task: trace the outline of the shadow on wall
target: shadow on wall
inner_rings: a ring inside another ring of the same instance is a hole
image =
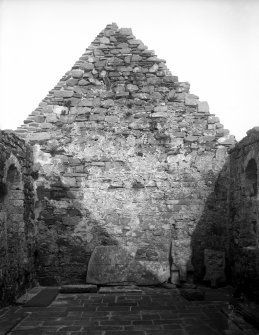
[[[1,189],[0,192],[0,271],[0,305],[4,305],[7,303],[14,302],[16,298],[22,294],[32,284],[34,275],[33,262],[31,258],[31,245],[29,245],[28,235],[29,223],[26,219],[26,207],[28,199],[25,197],[28,193],[28,185],[24,186],[23,174],[21,166],[16,157],[11,155],[5,163],[2,180],[0,184]]]
[[[219,175],[215,183],[214,190],[210,194],[206,200],[203,212],[197,225],[191,237],[192,259],[191,261],[194,269],[194,282],[200,282],[204,280],[205,272],[205,268],[204,249],[210,249],[225,252],[226,258],[226,272],[229,269],[228,264],[229,235],[228,226],[228,198],[229,176],[229,169],[228,162],[226,162],[219,174]],[[226,273],[227,280],[231,280],[231,273]],[[211,180],[213,183],[213,175]],[[210,182],[209,177],[207,182]],[[224,278],[218,278],[219,280]]]
[[[95,246],[111,246],[115,247],[114,258],[110,256],[104,261],[97,260],[95,265],[97,276],[101,276],[98,266],[104,271],[111,273],[110,268],[114,266],[121,270],[125,274],[121,276],[125,282],[141,282],[151,284],[162,282],[150,265],[157,266],[152,260],[132,259],[132,254],[127,253],[127,249],[123,246],[112,236],[107,232],[102,223],[93,218],[90,212],[82,205],[78,196],[62,183],[60,177],[56,177],[49,188],[38,186],[37,190],[39,215],[38,220],[38,231],[37,242],[38,248],[35,254],[38,279],[41,285],[56,285],[70,283],[85,283],[89,261]],[[205,273],[204,250],[209,249],[226,252],[226,270],[230,268],[228,264],[229,237],[228,224],[228,198],[229,176],[229,166],[227,161],[215,181],[215,174],[211,171],[204,176],[205,181],[208,186],[214,183],[214,189],[206,200],[203,212],[191,238],[192,257],[189,261],[187,268],[193,267],[194,281],[203,281]],[[85,227],[89,226],[93,227],[91,231],[93,238],[90,244],[83,235],[83,229],[78,235],[73,234],[75,227],[83,218]],[[171,251],[168,256],[168,270],[163,278],[165,283],[170,280],[170,268],[173,264]],[[118,257],[121,248],[122,258],[127,258],[130,265],[125,267]],[[231,273],[226,273],[227,280],[231,280]],[[142,274],[138,277],[131,274],[135,272]],[[68,206],[67,199],[71,200]],[[181,273],[181,269],[175,269]]]
[[[89,210],[88,211],[78,198],[80,188],[76,193],[63,184],[60,177],[55,177],[49,188],[42,186],[38,186],[37,191],[38,202],[36,204],[36,211],[38,211],[38,220],[37,249],[35,253],[36,266],[37,270],[37,277],[41,285],[52,285],[85,283],[89,261],[95,247],[96,247],[98,255],[91,263],[92,276],[88,278],[89,282],[102,284],[116,282],[136,282],[146,284],[158,284],[162,280],[156,276],[156,270],[160,271],[163,281],[168,281],[170,275],[169,266],[165,269],[156,261],[141,259],[141,255],[133,255],[127,250],[126,246],[119,245],[119,241],[108,233],[101,222],[93,218]],[[91,227],[91,240],[88,241],[88,236],[87,227]],[[79,233],[75,234],[75,227],[80,227]],[[99,269],[102,269],[102,276]]]

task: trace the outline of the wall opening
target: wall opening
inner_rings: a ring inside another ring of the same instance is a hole
[[[9,185],[10,188],[10,185],[12,189],[20,189],[21,187],[20,182],[21,184],[21,176],[18,170],[14,164],[12,164],[9,168],[7,174],[6,181]]]
[[[246,185],[246,189],[247,195],[251,197],[256,196],[258,191],[257,188],[257,165],[255,160],[253,159],[251,159],[248,163],[246,169],[245,168]]]

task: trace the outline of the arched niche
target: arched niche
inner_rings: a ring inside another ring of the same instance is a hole
[[[15,156],[11,154],[5,165],[4,177],[3,181],[6,186],[6,193],[4,197],[3,207],[6,214],[6,222],[5,226],[6,232],[6,244],[7,250],[6,259],[9,267],[12,273],[10,279],[10,286],[14,285],[13,281],[18,277],[19,269],[22,264],[26,254],[24,214],[24,191],[22,171],[21,165]]]
[[[255,160],[254,158],[250,159],[246,167],[245,172],[245,182],[246,194],[251,197],[253,197],[257,196],[258,192],[257,175],[257,164]]]

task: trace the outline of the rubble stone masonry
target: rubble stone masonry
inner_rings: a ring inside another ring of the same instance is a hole
[[[118,28],[114,23],[104,29],[75,64],[49,93],[16,132],[27,141],[33,149],[36,197],[35,210],[37,225],[38,278],[41,284],[74,283],[85,281],[89,259],[96,246],[117,246],[116,253],[133,262],[124,280],[144,284],[166,281],[170,278],[170,269],[177,269],[184,280],[188,271],[194,271],[197,278],[204,277],[203,250],[209,248],[223,251],[227,248],[228,180],[227,150],[235,144],[235,140],[223,126],[214,114],[210,114],[208,104],[189,92],[190,84],[179,81],[167,68],[164,60],[159,58],[140,41],[136,39],[129,28]]]
[[[32,155],[28,147],[25,146],[25,142],[14,134],[10,132],[0,131],[0,307],[12,302],[24,292],[26,288],[30,287],[34,284],[35,276],[34,262],[35,258],[34,251],[35,245],[34,214],[34,199],[32,171]]]
[[[258,191],[259,183],[259,176],[258,172],[259,166],[259,128],[255,127],[247,132],[247,136],[237,144],[230,154],[230,175],[231,177],[229,202],[230,206],[229,214],[230,238],[230,247],[231,271],[234,282],[242,282],[249,286],[259,278],[259,195]],[[258,290],[258,280],[257,282],[257,292]]]

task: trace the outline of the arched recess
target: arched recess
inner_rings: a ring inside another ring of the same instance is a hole
[[[3,182],[5,185],[5,193],[3,201],[3,209],[5,213],[6,254],[5,258],[5,262],[3,270],[4,278],[6,285],[13,291],[8,294],[15,296],[18,289],[22,264],[27,256],[26,248],[24,224],[24,191],[21,167],[17,159],[13,154],[6,162],[5,166]]]
[[[246,167],[245,172],[245,186],[247,195],[251,197],[257,196],[258,192],[257,175],[257,164],[254,158],[250,159]]]
[[[254,247],[258,247],[259,238],[259,232],[258,203],[258,172],[257,163],[254,158],[250,158],[246,166],[245,171],[245,182],[246,198],[245,203],[243,208],[245,215],[246,220],[245,225],[247,230],[248,229],[251,235],[250,242],[250,246]]]

